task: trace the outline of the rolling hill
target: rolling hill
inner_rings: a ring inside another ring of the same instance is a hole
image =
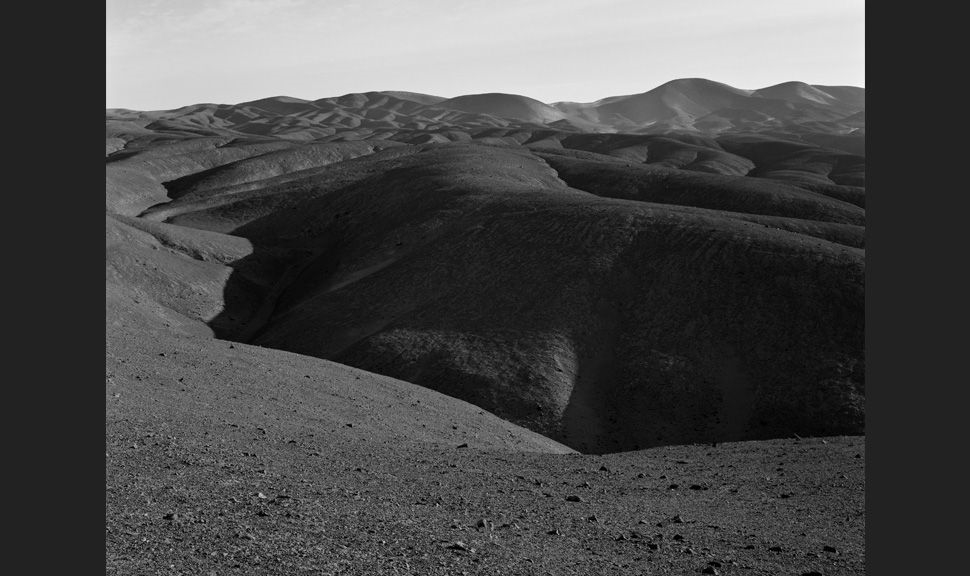
[[[170,246],[232,244],[233,255],[179,257],[125,243],[110,263],[119,287],[144,292],[171,319],[201,321],[216,337],[327,359],[423,386],[484,408],[500,417],[584,452],[611,452],[660,445],[807,435],[861,433],[864,420],[863,290],[865,241],[864,156],[810,142],[806,134],[840,142],[838,133],[696,130],[718,118],[764,118],[769,110],[858,117],[856,92],[789,83],[749,92],[702,79],[676,80],[643,94],[604,99],[592,106],[564,110],[508,93],[442,99],[389,92],[371,92],[310,101],[277,96],[231,106],[206,104],[159,112],[109,111],[108,141],[124,143],[106,156],[108,226],[115,238],[163,234]],[[580,112],[582,122],[690,125],[692,130],[622,133],[583,131],[566,121]],[[151,274],[130,262],[155,261]]]
[[[399,91],[353,93],[313,100],[276,96],[235,104],[200,103],[164,111],[106,110],[106,541],[108,574],[143,573],[164,566],[186,573],[489,573],[534,574],[539,566],[565,573],[864,573],[865,296],[866,188],[864,89],[789,82],[749,91],[702,79],[678,79],[646,92],[585,103],[543,103],[521,95],[494,93],[449,98]]]

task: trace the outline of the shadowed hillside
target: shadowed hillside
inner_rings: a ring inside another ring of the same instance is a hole
[[[518,95],[486,94],[449,99],[404,92],[371,92],[310,101],[278,96],[235,105],[205,104],[158,112],[108,111],[106,189],[109,317],[134,315],[161,329],[243,342],[324,359],[415,384],[465,401],[583,452],[613,452],[659,445],[862,432],[864,428],[864,353],[865,160],[841,129],[814,131],[793,120],[864,122],[860,90],[788,83],[758,90],[741,90],[704,79],[677,80],[643,94],[610,98],[588,105],[560,103],[554,107]],[[667,123],[661,134],[642,129]],[[612,133],[627,124],[637,133]]]

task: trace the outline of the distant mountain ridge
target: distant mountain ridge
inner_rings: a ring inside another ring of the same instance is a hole
[[[449,98],[412,92],[392,91],[354,93],[310,101],[283,95],[235,104],[195,104],[172,110],[142,112],[123,109],[106,110],[107,120],[134,123],[138,126],[212,135],[259,135],[298,140],[314,140],[342,135],[350,139],[372,137],[383,130],[442,131],[456,128],[523,127],[549,127],[566,131],[647,134],[690,132],[706,135],[759,132],[815,133],[864,136],[865,89],[860,87],[811,85],[793,81],[753,90],[741,89],[702,78],[676,79],[643,93],[608,97],[591,103],[559,102],[548,104],[523,95],[499,93],[472,94]]]

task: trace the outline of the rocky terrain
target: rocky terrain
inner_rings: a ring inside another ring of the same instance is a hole
[[[308,101],[279,96],[235,105],[200,104],[169,111],[106,111],[106,557],[108,573],[539,574],[639,573],[864,574],[865,232],[864,89],[791,83],[745,91],[707,80],[686,78],[641,94],[588,103],[544,103],[516,94],[480,94],[449,99],[405,92],[374,92]]]

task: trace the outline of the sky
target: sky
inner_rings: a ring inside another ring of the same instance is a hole
[[[489,92],[522,94],[549,103],[560,101],[591,102],[610,96],[641,93],[678,78],[703,77],[744,89],[755,89],[794,80],[812,84],[865,86],[865,0],[440,0],[106,0],[106,108],[162,110],[198,103],[230,104],[282,95],[312,100],[355,92],[401,90],[448,97]]]

